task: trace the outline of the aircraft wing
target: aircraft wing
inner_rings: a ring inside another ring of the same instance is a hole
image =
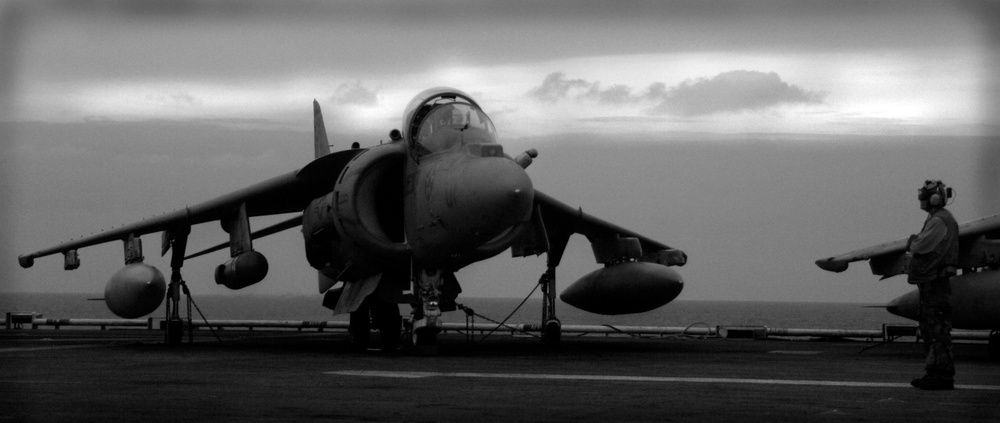
[[[595,257],[599,263],[607,263],[619,259],[624,256],[667,265],[684,265],[688,259],[685,253],[632,231],[587,214],[579,208],[574,208],[542,192],[535,190],[535,211],[533,217],[535,233],[528,236],[536,241],[532,243],[516,242],[514,248],[514,256],[522,256],[539,253],[548,250],[550,265],[554,266],[558,264],[569,238],[573,234],[584,234],[591,243],[594,250]],[[548,239],[548,246],[539,245],[539,239]]]
[[[959,239],[960,245],[959,268],[976,268],[1000,264],[1000,214],[965,222],[959,225]],[[898,240],[849,252],[841,255],[821,259],[814,262],[821,268],[828,271],[839,272],[846,270],[850,262],[868,260],[873,274],[886,278],[904,273],[909,259],[906,254],[908,238]]]
[[[224,221],[234,218],[244,205],[247,217],[300,212],[314,199],[323,195],[331,190],[336,178],[347,163],[365,149],[352,149],[333,153],[315,160],[300,170],[281,175],[207,201],[144,220],[64,243],[18,257],[21,267],[31,267],[35,258],[72,251],[81,248],[113,241],[123,241],[129,238],[157,232],[165,232],[162,255],[166,253],[170,246],[167,239],[170,233],[186,233],[192,225],[214,221]]]

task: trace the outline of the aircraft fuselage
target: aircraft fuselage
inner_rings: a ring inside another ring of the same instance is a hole
[[[1000,271],[986,271],[964,274],[950,278],[952,291],[951,302],[953,309],[952,324],[954,328],[975,330],[980,329],[997,330],[1000,326]],[[917,289],[892,300],[886,307],[890,313],[913,320],[919,320],[919,293]]]
[[[403,123],[406,131],[393,137],[393,142],[376,146],[359,152],[336,178],[331,192],[312,201],[304,212],[303,227],[310,264],[331,280],[358,280],[384,272],[408,273],[408,267],[453,272],[473,262],[494,256],[507,249],[531,219],[534,191],[532,183],[522,166],[505,154],[489,118],[467,95],[447,89],[432,89],[416,97],[407,109]],[[321,284],[321,291],[333,281]]]

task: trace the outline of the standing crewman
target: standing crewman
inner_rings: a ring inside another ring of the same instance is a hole
[[[950,278],[956,274],[959,249],[957,222],[950,212],[944,208],[952,191],[939,180],[928,180],[919,191],[920,208],[929,213],[920,233],[909,237],[908,252],[912,255],[908,268],[908,283],[918,285],[920,303],[919,316],[919,330],[926,346],[925,375],[910,382],[914,387],[927,390],[949,390],[954,388],[953,378],[955,373],[951,338],[952,320],[951,291]]]

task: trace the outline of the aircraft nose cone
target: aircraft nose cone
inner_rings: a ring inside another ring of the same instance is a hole
[[[895,315],[899,315],[899,309],[898,305],[892,304],[887,304],[885,308],[888,312]]]
[[[890,301],[885,307],[888,312],[895,315],[909,319],[916,320],[919,318],[919,295],[918,291],[912,291]]]
[[[508,215],[516,221],[530,213],[530,208],[533,202],[534,192],[532,182],[523,169],[515,165],[513,166],[506,166],[497,173],[496,183],[488,195],[493,198],[497,206],[503,207]]]
[[[900,309],[899,300],[898,298],[891,301],[887,304],[886,303],[885,309],[890,313],[896,315],[900,315]]]
[[[468,215],[476,226],[480,236],[491,238],[516,223],[529,219],[534,196],[533,184],[524,170],[514,162],[505,158],[482,158],[467,169],[467,181],[476,181],[466,185],[460,196],[467,199],[470,209]]]

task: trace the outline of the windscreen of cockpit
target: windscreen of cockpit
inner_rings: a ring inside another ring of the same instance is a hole
[[[497,143],[497,139],[494,127],[487,115],[470,104],[462,103],[451,103],[435,106],[421,122],[415,142],[419,155],[430,154],[449,150],[470,144]]]

